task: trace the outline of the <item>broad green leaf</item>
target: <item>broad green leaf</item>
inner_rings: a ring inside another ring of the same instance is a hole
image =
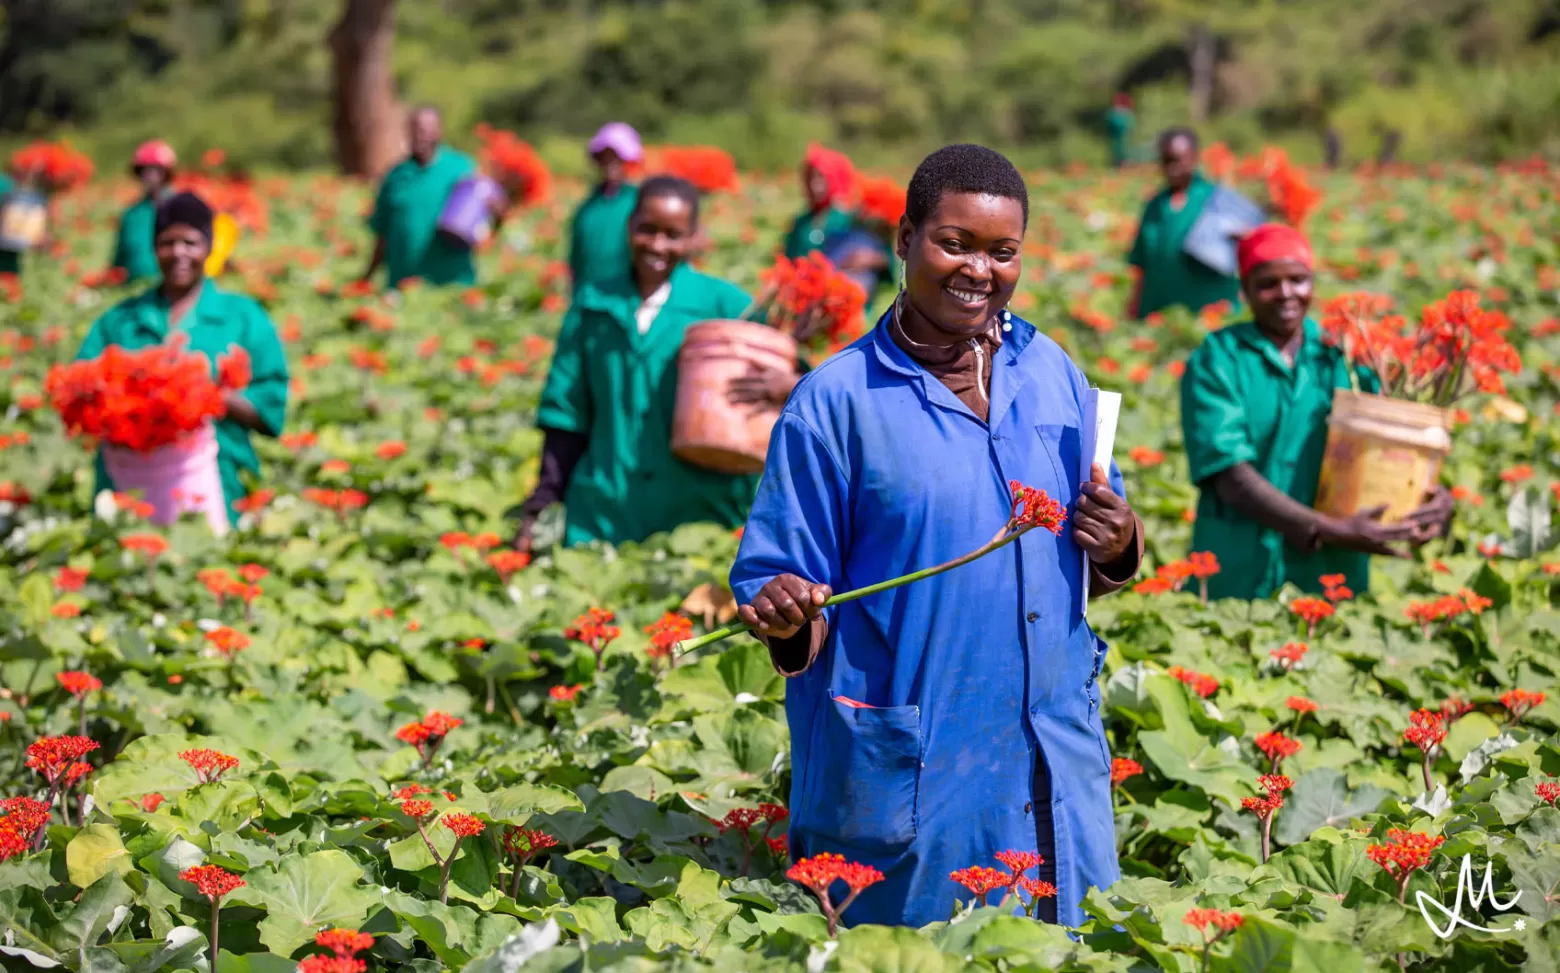
[[[114,872],[123,875],[133,869],[134,865],[116,827],[108,824],[93,824],[81,829],[66,847],[66,863],[70,882],[80,888],[86,889],[107,873]]]
[[[375,890],[357,884],[364,878],[362,869],[346,852],[332,849],[282,859],[280,865],[253,870],[245,876],[247,885],[233,893],[230,900],[266,908],[267,914],[260,924],[260,940],[273,951],[285,955],[311,939],[321,929],[334,926],[358,928],[370,908],[381,900]]]
[[[829,968],[844,973],[951,973],[963,969],[963,959],[942,952],[924,937],[910,928],[875,926],[868,925],[842,931],[839,937],[839,947],[830,958]]]
[[[1352,791],[1348,788],[1344,774],[1337,770],[1322,768],[1303,775],[1297,779],[1276,819],[1274,833],[1277,840],[1285,845],[1294,845],[1303,841],[1319,828],[1346,826],[1350,819],[1375,810],[1382,800],[1392,795],[1388,791],[1369,785],[1364,785]]]
[[[83,891],[70,910],[46,935],[51,945],[59,950],[77,950],[95,944],[99,936],[123,922],[134,899],[133,893],[118,873],[108,872]]]

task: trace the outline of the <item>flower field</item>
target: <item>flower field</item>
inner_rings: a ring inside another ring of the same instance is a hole
[[[848,890],[872,876],[816,858],[786,880],[787,733],[781,680],[756,642],[737,638],[674,664],[667,647],[730,620],[723,585],[737,539],[705,524],[616,550],[549,548],[560,525],[544,521],[534,562],[507,548],[506,514],[531,488],[540,441],[532,416],[569,286],[560,244],[574,185],[512,220],[480,262],[482,286],[462,292],[413,287],[394,302],[350,283],[366,261],[365,188],[316,176],[211,186],[246,228],[221,283],[265,301],[287,347],[293,383],[286,434],[258,444],[267,471],[234,533],[216,540],[200,522],[150,527],[131,498],[94,500],[90,456],[67,436],[44,391],[47,369],[70,358],[92,319],[125,293],[100,272],[121,198],[98,182],[59,201],[56,249],[0,291],[0,848],[0,965],[113,973],[219,969],[224,973],[381,973],[698,970],[876,973],[954,970],[1557,970],[1560,959],[1560,552],[1552,551],[1560,375],[1560,176],[1530,165],[1308,175],[1323,197],[1307,223],[1321,262],[1317,304],[1360,290],[1391,295],[1404,317],[1461,289],[1505,315],[1520,367],[1503,394],[1463,399],[1446,478],[1459,500],[1451,532],[1411,560],[1377,561],[1371,591],[1204,605],[1199,584],[1219,567],[1188,549],[1195,491],[1187,478],[1176,409],[1179,366],[1221,313],[1127,322],[1125,253],[1154,174],[1037,173],[1018,312],[1063,341],[1097,385],[1126,392],[1117,455],[1148,533],[1144,583],[1091,606],[1090,620],[1111,646],[1101,678],[1123,879],[1087,896],[1085,926],[1070,932],[1015,915],[1036,889],[1025,849],[996,849],[949,880],[949,899],[978,908],[925,930],[849,927]],[[705,267],[752,290],[797,203],[793,181],[742,175],[739,188],[710,199]],[[1464,855],[1497,897],[1457,896]],[[826,910],[845,909],[837,940],[813,888],[833,886]]]

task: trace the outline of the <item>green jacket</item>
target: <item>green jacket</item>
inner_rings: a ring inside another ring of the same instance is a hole
[[[110,267],[126,269],[130,282],[160,280],[161,274],[155,251],[155,222],[157,202],[149,197],[144,197],[124,211],[120,219],[115,248]]]
[[[1240,298],[1238,278],[1224,276],[1193,259],[1182,250],[1185,239],[1216,187],[1199,174],[1194,176],[1180,211],[1171,207],[1169,189],[1162,190],[1146,204],[1128,262],[1142,270],[1142,288],[1139,309],[1140,317],[1178,304],[1194,311],[1223,300],[1237,306]]]
[[[20,274],[20,253],[14,251],[0,250],[0,273]],[[2,171],[0,171],[0,200],[15,188],[14,180]]]
[[[217,358],[236,344],[249,354],[253,379],[242,394],[255,406],[270,435],[280,434],[285,418],[289,379],[284,351],[276,331],[265,310],[252,298],[223,291],[207,280],[196,302],[175,329],[186,336],[188,349],[206,354],[215,373]],[[139,295],[123,300],[97,319],[77,355],[77,360],[96,358],[111,344],[132,351],[165,342],[169,336],[169,307],[156,286]],[[242,469],[258,476],[260,466],[247,430],[225,419],[216,424],[219,466],[230,522],[237,522],[233,503],[247,494],[238,474]],[[98,489],[112,488],[100,451],[96,461]]]
[[[538,427],[584,433],[590,442],[566,489],[566,545],[591,541],[634,542],[689,522],[711,521],[733,528],[743,523],[756,489],[758,475],[728,475],[696,467],[677,459],[669,449],[677,383],[677,358],[686,328],[701,321],[736,317],[749,305],[749,297],[736,286],[680,265],[671,274],[671,294],[645,335],[639,335],[634,317],[642,298],[628,275],[581,288],[563,323],[537,415]]]
[[[624,184],[610,197],[599,184],[592,193],[575,211],[571,226],[568,260],[576,293],[583,285],[604,283],[627,273],[630,263],[627,222],[638,200],[638,187]]]
[[[1280,533],[1246,518],[1219,500],[1209,479],[1242,462],[1249,463],[1275,487],[1306,507],[1314,504],[1326,444],[1327,424],[1335,389],[1352,387],[1349,367],[1340,350],[1323,342],[1315,321],[1306,320],[1304,342],[1291,366],[1272,342],[1249,320],[1210,334],[1188,360],[1181,386],[1181,424],[1192,479],[1200,491],[1191,549],[1215,553],[1222,568],[1209,584],[1211,597],[1268,598],[1288,581],[1307,591],[1321,592],[1320,576],[1344,573],[1348,585],[1359,593],[1368,587],[1369,555],[1325,546],[1309,553],[1289,546]],[[1373,373],[1359,369],[1355,377],[1366,392],[1379,388]]]
[[[794,220],[784,239],[784,256],[791,259],[802,257],[821,248],[825,241],[835,234],[849,231],[854,226],[854,215],[848,211],[832,207],[826,213],[821,223],[817,221],[813,212],[809,209],[802,212]]]
[[[387,173],[379,190],[369,224],[374,233],[385,242],[389,285],[396,288],[407,277],[417,277],[430,285],[473,284],[476,279],[472,250],[436,232],[438,219],[453,188],[462,179],[478,170],[472,158],[458,151],[442,146],[425,168],[409,157]]]

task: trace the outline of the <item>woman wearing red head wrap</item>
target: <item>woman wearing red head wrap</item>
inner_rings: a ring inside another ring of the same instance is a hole
[[[175,152],[165,141],[153,140],[142,144],[135,152],[130,169],[141,190],[141,195],[121,216],[110,267],[122,271],[128,281],[157,280],[160,275],[154,244],[154,227],[157,204],[167,195],[176,163]]]
[[[784,256],[794,259],[820,249],[831,236],[851,231],[853,218],[848,207],[854,191],[855,177],[854,167],[846,155],[815,144],[808,148],[801,171],[803,188],[808,207],[796,217],[784,241]]]
[[[1353,591],[1366,590],[1369,555],[1403,556],[1403,545],[1420,545],[1443,531],[1453,509],[1449,492],[1437,489],[1424,506],[1396,524],[1382,524],[1380,508],[1341,520],[1313,510],[1334,390],[1352,387],[1349,366],[1339,350],[1322,342],[1317,324],[1306,315],[1313,295],[1313,252],[1301,233],[1287,225],[1265,224],[1241,240],[1237,252],[1242,291],[1252,318],[1209,335],[1188,361],[1181,388],[1182,429],[1192,476],[1200,491],[1192,548],[1216,554],[1222,569],[1209,584],[1213,597],[1267,598],[1288,582],[1308,591],[1322,591],[1321,576],[1342,574]],[[1376,376],[1362,369],[1356,377],[1362,389],[1376,390]]]

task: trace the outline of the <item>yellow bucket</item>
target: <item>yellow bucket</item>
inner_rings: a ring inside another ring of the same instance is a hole
[[[1315,508],[1331,516],[1344,517],[1383,505],[1387,508],[1381,520],[1388,523],[1398,521],[1422,504],[1424,495],[1435,484],[1441,462],[1451,451],[1449,414],[1446,409],[1382,396],[1340,390],[1335,393]]]
[[[232,254],[239,236],[239,228],[235,220],[227,213],[219,213],[214,217],[212,246],[205,265],[206,276],[213,277],[220,275],[227,260]]]

